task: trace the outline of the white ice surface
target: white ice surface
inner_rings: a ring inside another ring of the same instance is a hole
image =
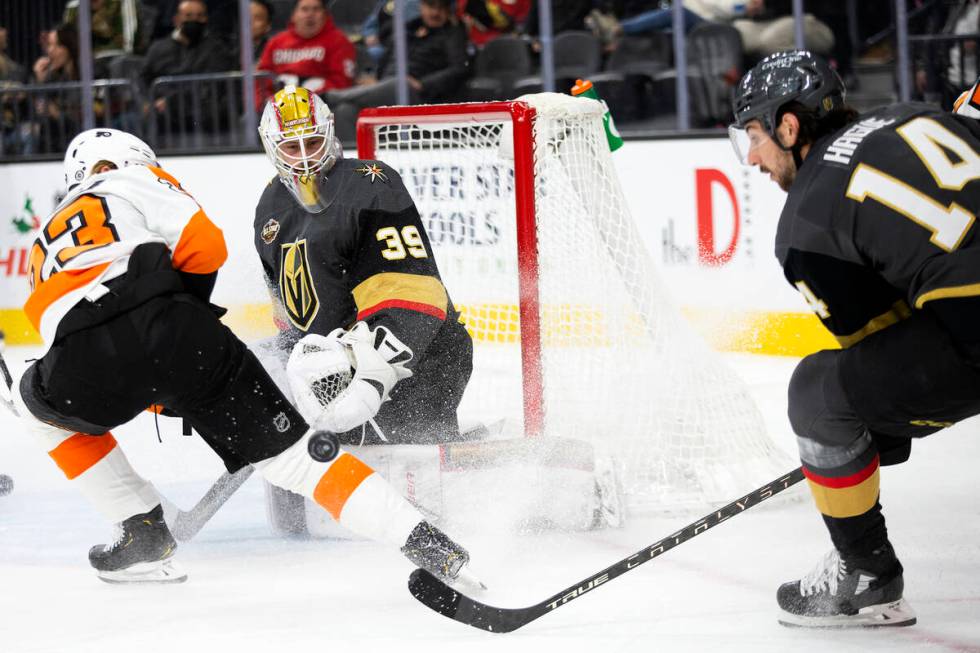
[[[776,624],[775,590],[779,583],[805,573],[830,546],[822,524],[809,499],[745,513],[510,635],[497,635],[471,629],[428,611],[410,596],[405,586],[411,567],[395,550],[364,541],[281,540],[266,526],[260,481],[252,478],[192,542],[182,545],[177,557],[191,575],[187,584],[130,588],[99,582],[85,560],[89,545],[105,541],[110,531],[12,417],[0,416],[0,471],[15,477],[15,492],[0,499],[0,653],[56,652],[333,651],[435,652],[654,651],[980,651],[980,436],[980,422],[971,421],[915,444],[911,462],[882,470],[882,497],[892,538],[905,566],[906,596],[920,617],[912,628],[854,632],[790,630]],[[582,534],[452,533],[472,551],[475,569],[492,588],[482,600],[509,608],[534,603],[653,542],[691,520],[691,516],[634,519],[624,530]],[[183,438],[176,420],[160,419],[161,445],[149,414],[115,432],[135,466],[177,504],[189,508],[222,469],[198,438]],[[785,387],[795,360],[731,355],[730,361],[747,379],[777,441],[789,451],[796,449],[785,416]],[[25,351],[9,347],[5,355],[12,366],[21,366]]]

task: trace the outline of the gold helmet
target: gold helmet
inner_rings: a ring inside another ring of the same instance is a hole
[[[342,155],[341,147],[335,136],[333,114],[321,98],[305,88],[288,85],[276,93],[266,106],[261,119],[259,130],[265,152],[276,168],[280,179],[304,209],[311,213],[319,213],[326,209],[335,193],[329,193],[327,174]]]

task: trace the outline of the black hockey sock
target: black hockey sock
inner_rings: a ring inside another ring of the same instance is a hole
[[[874,552],[879,550],[888,545],[887,530],[880,503],[876,501],[873,507],[864,513],[853,517],[838,518],[822,515],[834,545],[845,560],[872,557]]]

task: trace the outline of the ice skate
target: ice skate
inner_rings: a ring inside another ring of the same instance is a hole
[[[411,533],[401,551],[413,564],[431,573],[445,582],[470,589],[486,590],[486,586],[471,573],[467,566],[470,559],[468,552],[437,528],[422,520]]]
[[[162,505],[158,505],[149,512],[132,516],[116,526],[118,530],[116,540],[110,544],[93,546],[89,552],[89,560],[101,580],[110,583],[178,583],[187,580],[187,574],[171,559],[177,545],[164,520]]]
[[[787,626],[830,628],[908,626],[916,623],[915,613],[904,599],[902,568],[889,544],[870,557],[848,561],[844,560],[836,549],[829,552],[813,570],[801,580],[783,584],[777,591],[777,601],[781,610],[778,622]]]

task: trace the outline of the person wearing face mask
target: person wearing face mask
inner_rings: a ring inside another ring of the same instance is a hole
[[[233,70],[237,67],[230,55],[230,50],[219,40],[209,35],[207,31],[208,13],[204,0],[184,0],[179,3],[173,20],[174,30],[169,36],[154,41],[148,49],[141,75],[144,84],[148,90],[155,79],[162,76],[207,73]],[[172,94],[153,98],[153,109],[161,115],[175,98]]]

